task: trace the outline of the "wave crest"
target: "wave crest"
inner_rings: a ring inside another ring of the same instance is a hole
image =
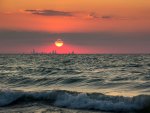
[[[150,96],[146,95],[141,95],[133,97],[114,96],[110,96],[99,93],[85,93],[73,92],[61,90],[42,91],[40,92],[26,92],[5,90],[1,90],[0,93],[0,106],[6,106],[11,104],[15,104],[18,102],[24,102],[43,101],[54,106],[61,107],[77,109],[95,110],[106,111],[124,112],[129,111],[139,111],[148,108],[150,105]]]

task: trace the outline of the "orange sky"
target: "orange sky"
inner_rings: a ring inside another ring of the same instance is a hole
[[[150,1],[148,0],[93,0],[50,0],[52,1],[46,0],[45,1],[39,0],[29,0],[31,1],[23,0],[1,0],[0,3],[1,18],[0,25],[0,29],[12,29],[35,30],[41,31],[58,32],[86,32],[109,31],[149,31],[150,27],[150,13],[149,15],[150,9]],[[51,10],[60,11],[71,12],[75,15],[71,16],[73,17],[52,16],[35,15],[25,11],[26,10],[31,10],[29,9],[34,10]],[[90,16],[93,12],[94,14],[97,18]],[[108,16],[111,18],[100,18],[104,16]]]

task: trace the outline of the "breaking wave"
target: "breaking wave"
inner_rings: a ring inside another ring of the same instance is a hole
[[[54,106],[67,108],[76,109],[95,110],[103,111],[122,112],[135,111],[140,111],[146,109],[150,107],[150,96],[146,95],[141,95],[132,97],[114,96],[110,96],[99,93],[85,93],[75,92],[60,90],[55,90],[36,92],[27,92],[7,90],[0,90],[0,107],[22,103],[31,103],[36,101],[37,102],[43,102]]]

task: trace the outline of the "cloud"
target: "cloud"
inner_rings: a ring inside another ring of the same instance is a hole
[[[112,19],[113,17],[114,16],[106,15],[108,16],[103,16],[100,18],[105,19]]]
[[[93,12],[89,13],[86,17],[89,19],[110,19],[115,18],[113,16],[109,15],[103,15],[101,16],[95,13],[96,12]]]
[[[93,12],[88,14],[88,18],[93,19],[99,18],[96,13]]]
[[[73,13],[71,12],[60,11],[54,10],[36,10],[28,9],[30,10],[26,10],[24,11],[29,12],[33,14],[47,16],[73,16]]]
[[[48,9],[50,10],[46,10],[34,9],[26,9],[28,10],[23,10],[26,12],[37,15],[48,16],[65,16],[78,17],[82,17],[83,14],[85,18],[90,19],[113,19],[114,17],[110,15],[103,15],[101,16],[97,14],[94,12],[88,13],[88,14],[84,12],[80,13],[82,12],[68,12],[64,11],[52,10]]]
[[[28,12],[36,15],[51,16],[77,16],[78,14],[79,13],[67,12],[63,11],[51,10],[41,10],[31,9],[27,9],[29,10],[25,10],[23,11]],[[111,19],[114,17],[109,15],[101,16],[98,15],[94,12],[89,13],[86,17],[86,18],[91,19]]]

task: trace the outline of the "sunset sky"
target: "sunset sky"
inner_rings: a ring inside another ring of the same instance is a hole
[[[0,0],[0,53],[30,53],[34,49],[39,52],[44,52],[48,53],[53,50],[55,50],[59,53],[67,53],[73,51],[76,53],[150,53],[150,0]],[[56,47],[54,44],[57,39],[62,39],[65,44],[61,47]]]

